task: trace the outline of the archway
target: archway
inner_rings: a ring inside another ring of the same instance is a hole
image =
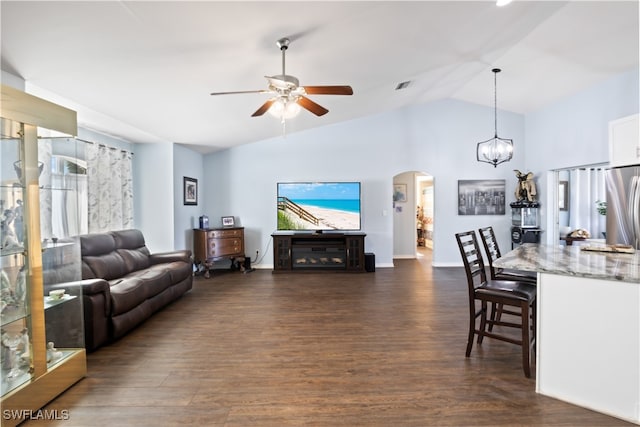
[[[416,258],[422,250],[432,251],[433,247],[432,237],[434,224],[434,178],[426,172],[407,171],[393,176],[393,259],[410,258]]]

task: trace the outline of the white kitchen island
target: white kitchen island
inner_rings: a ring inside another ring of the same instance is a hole
[[[523,244],[493,263],[498,267],[538,272],[537,306],[538,320],[536,358],[536,392],[635,423],[640,425],[640,253],[631,254],[585,251],[579,246],[560,246]]]

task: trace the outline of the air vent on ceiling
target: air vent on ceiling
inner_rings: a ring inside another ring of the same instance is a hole
[[[407,88],[411,82],[412,81],[405,81],[400,83],[396,86],[395,90],[399,90]]]

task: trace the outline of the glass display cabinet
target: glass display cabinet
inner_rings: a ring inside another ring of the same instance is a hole
[[[510,203],[512,214],[512,225],[511,229],[512,247],[525,243],[539,243],[542,231],[539,226],[540,222],[540,206],[539,202],[518,201]]]
[[[59,178],[52,147],[66,143],[66,150],[75,151],[78,144],[72,136],[77,133],[76,113],[70,110],[6,86],[2,85],[0,103],[0,127],[2,134],[0,153],[0,318],[1,325],[0,354],[2,424],[9,426],[19,424],[86,375],[81,288],[73,283],[81,279],[80,249],[77,230],[69,226],[79,213],[78,180]]]
[[[524,228],[538,228],[540,217],[539,212],[540,204],[537,202],[514,202],[510,204],[512,212],[512,226]]]

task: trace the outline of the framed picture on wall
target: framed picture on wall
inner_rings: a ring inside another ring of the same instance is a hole
[[[393,199],[394,202],[407,202],[407,184],[394,184]]]
[[[504,215],[506,212],[506,197],[505,193],[506,189],[506,180],[458,180],[458,215]]]
[[[197,179],[187,177],[183,177],[184,204],[185,205],[197,205],[198,186]]]
[[[558,206],[560,211],[567,211],[569,203],[568,196],[568,181],[559,181],[558,196]]]

